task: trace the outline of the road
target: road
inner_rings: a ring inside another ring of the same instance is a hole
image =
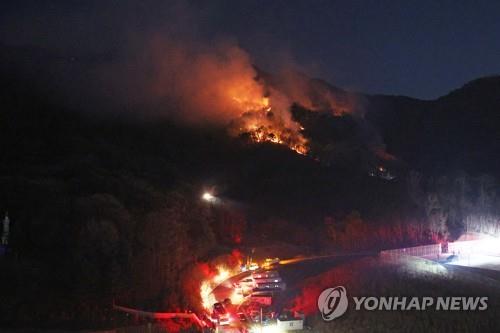
[[[283,280],[287,285],[287,291],[293,291],[299,282],[309,277],[316,276],[333,268],[339,265],[354,261],[365,257],[378,255],[378,253],[358,253],[354,254],[341,254],[303,258],[287,261],[290,263],[275,265],[273,269],[278,270]],[[216,287],[212,292],[216,299],[220,301],[230,297],[233,291],[232,286],[233,283],[251,275],[251,272],[243,272],[226,280]]]
[[[287,303],[300,291],[298,287],[303,280],[311,277],[316,276],[328,271],[337,266],[364,258],[370,256],[375,256],[379,253],[361,253],[359,254],[348,254],[310,257],[283,261],[287,264],[280,264],[273,266],[272,270],[277,270],[287,286],[286,290],[273,298],[273,306],[279,313]],[[216,300],[222,301],[226,298],[230,298],[233,292],[232,284],[246,277],[250,276],[251,272],[244,272],[230,278],[216,287],[212,292]],[[233,326],[219,326],[217,331],[224,332],[229,332],[242,327],[242,324],[237,319]]]
[[[450,263],[450,264],[455,265],[476,268],[496,271],[500,272],[500,256],[487,255],[481,254],[466,254],[459,256],[458,260]]]

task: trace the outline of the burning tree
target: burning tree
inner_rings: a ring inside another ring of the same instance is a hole
[[[237,119],[232,122],[230,126],[230,131],[233,135],[238,136],[246,137],[252,141],[258,143],[267,142],[277,144],[285,145],[297,153],[305,155],[308,152],[307,141],[302,135],[300,126],[296,123],[291,123],[287,125],[282,117],[278,116],[267,106],[262,108],[245,112]]]

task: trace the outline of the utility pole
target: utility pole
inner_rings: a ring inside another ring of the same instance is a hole
[[[263,311],[261,306],[260,308],[260,332],[262,333],[263,331]]]

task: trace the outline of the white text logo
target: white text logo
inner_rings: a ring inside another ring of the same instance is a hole
[[[326,321],[330,321],[341,316],[346,312],[348,305],[347,293],[345,287],[341,286],[337,286],[337,287],[325,289],[320,295],[318,299],[318,307],[322,315],[322,318]]]

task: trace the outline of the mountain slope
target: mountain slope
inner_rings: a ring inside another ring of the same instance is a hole
[[[500,147],[500,76],[477,79],[468,83],[462,87],[436,100],[430,101],[422,101],[405,97],[387,96],[367,96],[368,103],[366,116],[380,131],[384,141],[387,145],[389,152],[401,157],[411,164],[418,168],[431,172],[443,172],[448,169],[461,169],[474,173],[492,172],[497,174],[500,167],[500,156],[495,153]]]

